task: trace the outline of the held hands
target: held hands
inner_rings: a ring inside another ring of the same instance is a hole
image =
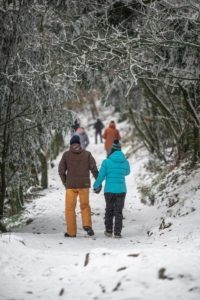
[[[99,187],[94,189],[94,193],[99,194],[101,192],[102,186],[101,184]]]

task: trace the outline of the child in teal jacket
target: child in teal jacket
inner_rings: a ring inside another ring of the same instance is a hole
[[[122,221],[123,217],[122,212],[124,205],[125,198],[127,190],[125,180],[125,176],[130,175],[130,166],[128,161],[125,156],[121,150],[121,146],[118,140],[114,140],[111,151],[110,155],[103,162],[100,169],[99,174],[93,186],[95,192],[98,192],[101,188],[102,183],[105,179],[105,183],[104,194],[106,203],[105,222],[105,235],[111,237],[114,229],[114,236],[120,239],[121,235],[122,225]],[[114,227],[113,224],[113,219],[115,218]]]

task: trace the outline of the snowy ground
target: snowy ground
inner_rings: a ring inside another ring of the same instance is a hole
[[[80,210],[77,206],[78,236],[74,239],[64,238],[63,233],[65,232],[64,203],[65,192],[58,176],[57,165],[62,153],[57,159],[55,167],[50,170],[50,188],[39,198],[28,204],[26,214],[33,220],[30,224],[16,229],[11,233],[1,234],[0,239],[0,300],[15,300],[40,299],[45,300],[68,299],[89,299],[158,300],[172,299],[188,300],[195,300],[200,299],[200,268],[199,207],[192,213],[174,220],[172,226],[163,230],[158,229],[163,211],[155,206],[149,207],[141,204],[137,190],[137,183],[147,157],[142,152],[130,158],[132,172],[127,178],[128,192],[124,212],[123,239],[105,238],[104,233],[104,212],[105,206],[103,194],[97,195],[91,190],[90,199],[93,217],[93,225],[96,235],[96,239],[86,237],[81,227]],[[102,143],[94,146],[92,132],[90,132],[91,143],[89,149],[93,154],[99,166],[105,156]]]

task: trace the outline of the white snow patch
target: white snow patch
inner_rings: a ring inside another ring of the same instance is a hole
[[[163,207],[155,206],[151,207],[141,204],[137,188],[141,172],[145,175],[144,165],[148,159],[146,151],[141,150],[129,159],[131,166],[131,173],[127,178],[128,191],[124,211],[123,239],[105,238],[104,233],[104,219],[105,203],[102,191],[99,196],[90,191],[90,200],[92,211],[92,216],[96,239],[86,238],[81,223],[80,211],[77,207],[77,215],[78,231],[77,238],[71,239],[63,237],[65,231],[64,206],[65,191],[58,175],[57,166],[62,154],[55,161],[55,167],[50,169],[50,186],[43,196],[35,200],[27,205],[26,213],[28,218],[33,219],[30,224],[17,228],[11,233],[0,234],[0,300],[23,300],[32,299],[53,300],[61,298],[66,299],[108,299],[139,300],[164,299],[196,300],[200,298],[200,269],[199,206],[198,199],[192,197],[192,190],[186,198],[188,186],[180,187],[180,192],[187,200],[188,206],[191,201],[195,202],[195,211],[183,217],[173,218],[173,226],[163,230],[159,230],[159,225],[163,216]],[[95,145],[93,130],[89,129],[90,144],[88,149],[92,152],[99,167],[105,156],[105,152],[102,144]],[[164,276],[159,279],[159,270],[162,274],[162,267]],[[123,131],[127,125],[123,122]]]

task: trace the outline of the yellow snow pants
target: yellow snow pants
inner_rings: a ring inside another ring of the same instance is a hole
[[[65,206],[65,213],[67,229],[67,233],[70,235],[76,235],[77,231],[76,216],[76,210],[77,198],[79,195],[81,213],[82,221],[82,226],[88,226],[92,227],[91,216],[91,209],[89,203],[89,188],[79,188],[77,189],[67,189],[66,191]]]

